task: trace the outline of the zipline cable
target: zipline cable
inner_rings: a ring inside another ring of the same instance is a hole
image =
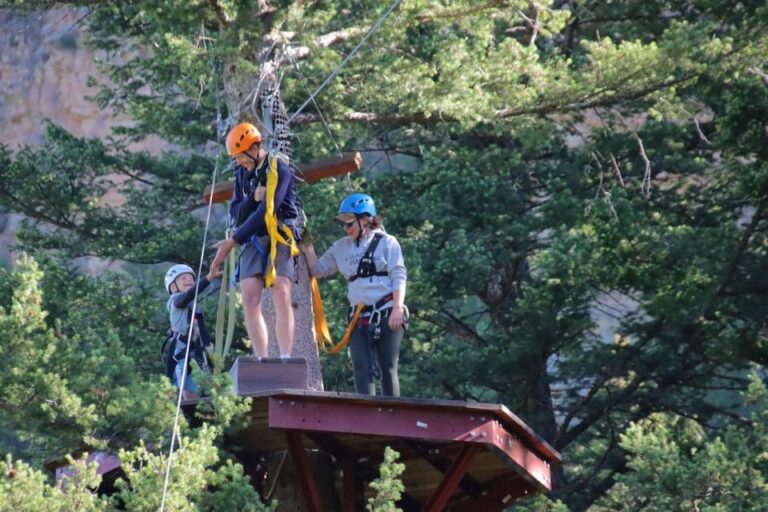
[[[379,19],[358,44],[339,65],[296,111],[291,116],[288,120],[289,125],[303,110],[330,82],[373,34],[377,30],[396,7],[400,4],[401,0],[395,0],[389,8]]]

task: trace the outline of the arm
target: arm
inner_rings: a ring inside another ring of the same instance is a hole
[[[401,247],[394,237],[389,237],[387,249],[387,270],[392,280],[393,292],[393,308],[388,321],[389,328],[394,330],[402,328],[404,321],[403,308],[406,291],[407,272],[404,263]]]
[[[266,209],[266,201],[261,201],[255,211],[249,215],[247,219],[234,234],[233,238],[237,243],[242,244],[246,242],[254,235],[259,236],[263,236],[267,234],[265,219]],[[278,160],[277,171],[277,186],[274,195],[274,211],[277,212],[285,199],[289,187],[291,183],[291,172],[287,165],[281,160]]]
[[[191,288],[185,292],[177,295],[173,301],[173,306],[180,309],[186,308],[194,299],[196,291],[196,288],[198,294],[204,290],[210,283],[207,277],[203,277],[196,283],[196,287]]]
[[[302,247],[308,267],[310,275],[320,278],[325,277],[334,273],[338,270],[335,258],[332,252],[333,247],[326,251],[321,258],[317,257],[313,244],[307,244]]]
[[[247,212],[254,210],[259,204],[251,194],[243,195],[243,183],[244,175],[242,168],[238,168],[235,175],[235,183],[233,191],[233,196],[230,205],[230,216],[234,221],[236,225],[240,225],[246,220]]]
[[[250,229],[245,226],[257,218],[261,219],[262,224],[264,224],[263,219],[265,208],[264,202],[256,201],[253,194],[243,195],[243,181],[245,178],[245,171],[243,167],[238,167],[236,173],[235,184],[232,201],[230,207],[230,217],[234,220],[236,225],[240,225],[239,233],[244,229]],[[248,234],[236,239],[233,237],[217,242],[214,246],[217,250],[216,254],[210,267],[217,270],[229,253],[238,243],[242,244],[248,241],[252,235]],[[265,226],[261,231],[266,232]]]

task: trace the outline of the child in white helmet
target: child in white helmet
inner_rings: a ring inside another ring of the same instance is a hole
[[[188,362],[196,361],[201,370],[208,371],[208,354],[212,348],[210,335],[206,327],[202,311],[198,308],[192,311],[196,290],[198,295],[215,279],[221,275],[220,271],[213,269],[196,283],[194,270],[186,265],[178,264],[173,266],[167,271],[164,282],[166,290],[170,295],[167,304],[171,329],[171,349],[166,364],[166,374],[177,388],[183,387],[183,399],[198,399],[197,387],[190,374],[191,366],[187,365],[183,386],[181,384],[184,368],[184,361],[187,348],[187,340],[191,341]],[[190,338],[190,322],[192,322],[192,330]]]

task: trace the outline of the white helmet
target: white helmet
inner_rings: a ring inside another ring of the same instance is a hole
[[[191,273],[194,277],[195,273],[193,269],[187,265],[182,264],[178,264],[171,267],[166,273],[164,281],[166,290],[170,293],[170,285],[175,281],[177,277],[183,274]]]

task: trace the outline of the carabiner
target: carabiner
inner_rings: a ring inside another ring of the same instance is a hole
[[[380,325],[381,319],[381,314],[380,310],[376,309],[374,309],[371,313],[370,317],[369,318],[369,324],[372,325],[376,325],[376,326]]]

